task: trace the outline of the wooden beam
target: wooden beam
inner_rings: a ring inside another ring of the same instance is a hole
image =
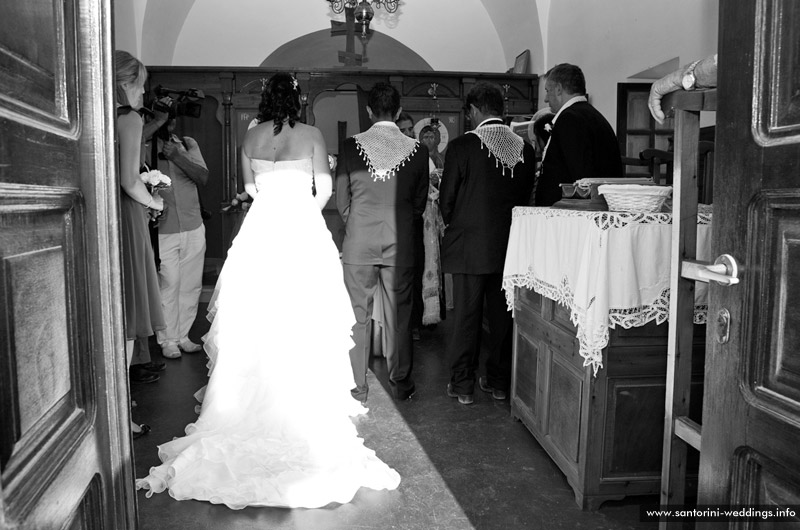
[[[716,89],[710,89],[708,90],[700,90],[688,91],[680,90],[667,94],[662,98],[661,105],[667,117],[674,117],[676,108],[686,111],[712,111],[716,110]]]
[[[689,418],[684,416],[675,418],[674,431],[675,435],[698,451],[701,451],[701,425],[695,422]]]
[[[693,339],[694,282],[680,277],[680,268],[683,260],[694,260],[696,256],[697,226],[697,184],[696,173],[699,132],[699,109],[702,105],[702,94],[698,92],[674,92],[677,96],[669,101],[679,101],[682,105],[675,109],[675,150],[674,157],[672,227],[670,293],[664,435],[662,458],[661,493],[661,505],[682,505],[685,501],[686,456],[688,445],[674,434],[675,418],[689,416]],[[659,529],[676,528],[680,526],[676,521],[661,521]],[[692,110],[684,109],[683,104],[690,106]]]

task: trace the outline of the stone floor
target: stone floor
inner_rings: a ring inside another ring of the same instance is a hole
[[[358,421],[358,429],[368,445],[403,477],[398,490],[390,492],[361,489],[351,503],[318,509],[249,508],[238,511],[199,501],[175,501],[165,493],[147,499],[142,491],[138,495],[139,528],[143,530],[206,529],[384,530],[388,529],[413,530],[620,529],[657,528],[657,524],[639,522],[639,502],[658,503],[655,497],[632,498],[604,503],[596,512],[581,512],[564,477],[522,423],[511,419],[508,401],[498,402],[477,390],[474,405],[464,406],[444,394],[449,375],[442,345],[448,329],[446,321],[433,330],[423,330],[421,340],[414,343],[417,393],[410,402],[394,402],[387,393],[385,360],[373,357],[368,415]],[[167,368],[157,383],[132,385],[132,396],[139,405],[133,409],[134,420],[148,423],[154,430],[134,443],[136,476],[144,476],[150,466],[158,463],[156,445],[181,435],[185,424],[195,419],[193,393],[206,382],[205,358],[202,353],[167,361]],[[190,336],[197,342],[208,326],[204,318],[199,318]]]

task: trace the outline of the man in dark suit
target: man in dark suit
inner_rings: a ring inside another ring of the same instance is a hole
[[[586,97],[585,78],[580,68],[574,65],[563,63],[553,67],[546,75],[545,89],[546,95],[545,100],[555,114],[550,138],[544,152],[541,175],[537,184],[535,206],[550,206],[562,198],[560,183],[572,183],[583,178],[619,178],[623,176],[620,151],[616,136],[611,126],[602,114],[589,104]]]
[[[486,364],[487,377],[478,379],[481,389],[492,394],[494,399],[505,399],[510,384],[511,368],[511,314],[508,310],[501,284],[513,207],[528,204],[535,178],[535,150],[506,126],[501,118],[504,106],[503,94],[498,86],[479,82],[467,95],[465,111],[478,126],[473,130],[451,141],[448,146],[440,188],[440,207],[446,229],[442,245],[443,270],[453,275],[454,310],[452,331],[446,349],[451,368],[447,394],[465,405],[473,402],[473,393],[480,352],[482,328],[485,304],[489,334],[485,341],[488,352]]]
[[[391,85],[379,83],[369,92],[367,111],[374,124],[369,130],[346,140],[338,160],[336,183],[336,205],[346,225],[342,251],[344,280],[350,296],[356,318],[353,334],[355,345],[350,354],[356,387],[352,391],[353,397],[364,402],[368,392],[366,374],[370,352],[371,322],[374,301],[381,297],[383,328],[386,335],[385,352],[390,386],[395,399],[408,400],[416,390],[411,376],[413,357],[410,325],[415,256],[413,227],[424,211],[428,188],[428,154],[426,148],[402,133],[395,123],[401,110],[399,93]]]

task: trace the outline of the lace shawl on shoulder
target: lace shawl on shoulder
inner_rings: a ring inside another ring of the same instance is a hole
[[[489,156],[495,156],[496,166],[502,165],[504,175],[506,169],[510,169],[512,179],[513,177],[513,169],[516,164],[524,161],[523,154],[524,140],[512,131],[508,126],[501,124],[489,124],[478,127],[469,133],[475,134],[480,139],[482,148],[487,148]]]
[[[380,180],[384,181],[392,176],[416,151],[419,144],[415,139],[407,137],[393,124],[388,125],[376,124],[363,133],[354,136],[356,145],[372,176],[374,181]]]

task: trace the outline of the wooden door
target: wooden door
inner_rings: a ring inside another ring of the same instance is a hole
[[[769,505],[800,504],[800,270],[800,94],[800,4],[794,0],[753,0],[720,3],[720,31],[714,219],[714,253],[731,255],[739,262],[741,283],[732,287],[710,286],[709,326],[698,504]],[[735,527],[773,527],[771,521],[764,520]],[[731,316],[727,342],[723,322],[726,311]]]
[[[113,83],[109,3],[98,0],[3,1],[0,12],[0,310],[0,529],[123,529],[135,526],[135,512],[123,339],[117,202],[119,191],[114,158]]]

